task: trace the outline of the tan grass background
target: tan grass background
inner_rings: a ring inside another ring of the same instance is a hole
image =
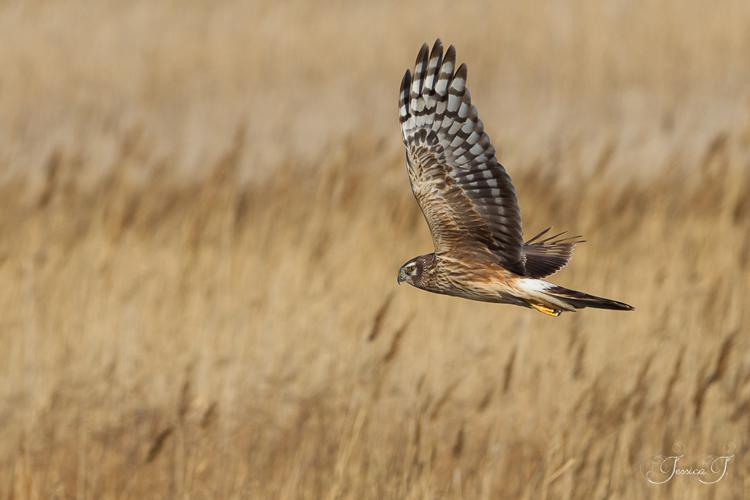
[[[750,319],[750,6],[744,1],[429,2],[85,2],[4,2],[0,7],[0,349],[0,498],[300,498],[304,499],[479,498],[750,498]],[[521,308],[475,303],[425,293],[394,284],[399,264],[430,249],[430,236],[408,189],[396,116],[396,87],[421,43],[438,37],[457,46],[459,58],[468,63],[473,98],[519,192],[527,235],[550,225],[585,235],[570,267],[554,278],[561,284],[633,303],[634,313],[587,311],[552,319]],[[684,464],[698,464],[706,455],[735,454],[726,478],[711,487],[681,476],[660,487],[648,485],[641,470],[652,456],[684,452]]]

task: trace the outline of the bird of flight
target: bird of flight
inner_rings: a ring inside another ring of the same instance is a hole
[[[399,117],[406,153],[406,163],[412,191],[424,215],[432,235],[435,252],[410,259],[399,270],[398,283],[405,282],[427,291],[481,301],[511,304],[531,308],[551,316],[588,307],[617,310],[633,310],[631,305],[558,286],[542,279],[556,272],[567,264],[576,243],[583,242],[576,237],[547,236],[548,229],[524,242],[522,232],[520,212],[514,187],[505,169],[498,161],[466,86],[467,70],[465,63],[456,68],[456,54],[452,45],[444,53],[441,41],[437,39],[431,51],[425,43],[418,54],[413,74],[407,69],[400,86]]]

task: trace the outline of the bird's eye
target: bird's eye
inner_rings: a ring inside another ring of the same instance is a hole
[[[415,275],[417,271],[417,269],[416,265],[412,263],[407,266],[407,272],[411,275]]]

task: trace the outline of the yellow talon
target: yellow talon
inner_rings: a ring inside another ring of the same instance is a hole
[[[561,311],[556,309],[551,308],[541,305],[532,303],[531,306],[532,307],[536,310],[544,314],[549,316],[558,317],[561,313]]]

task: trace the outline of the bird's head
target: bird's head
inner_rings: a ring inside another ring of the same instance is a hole
[[[417,283],[421,276],[425,265],[424,256],[420,256],[412,259],[403,264],[400,269],[398,274],[397,283],[400,284],[404,281],[417,287]]]

